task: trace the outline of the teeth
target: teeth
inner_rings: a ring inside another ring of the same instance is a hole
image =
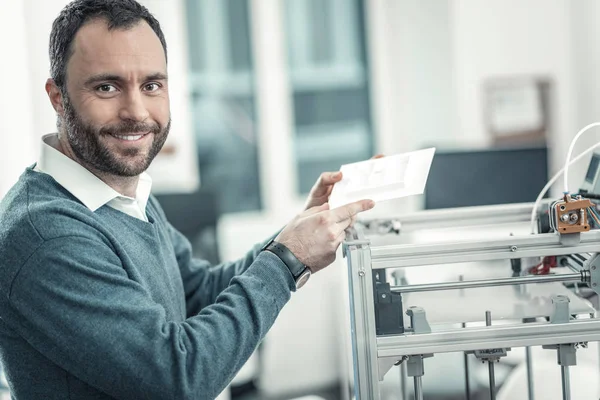
[[[143,135],[127,136],[113,135],[117,138],[122,140],[133,141],[140,139]]]

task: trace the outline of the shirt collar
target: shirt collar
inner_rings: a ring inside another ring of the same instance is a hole
[[[119,197],[124,198],[129,198],[120,194],[105,183],[80,164],[65,155],[52,145],[58,143],[58,138],[56,133],[44,135],[42,138],[42,147],[40,155],[40,159],[35,169],[51,176],[61,185],[93,212],[112,200]],[[141,210],[145,210],[151,192],[152,180],[148,174],[144,172],[139,176],[139,180],[136,192],[136,198]]]

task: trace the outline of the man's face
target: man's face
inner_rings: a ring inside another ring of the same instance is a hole
[[[159,38],[144,20],[130,29],[114,29],[109,31],[105,20],[98,19],[85,24],[78,32],[73,43],[73,53],[67,65],[66,93],[63,93],[64,117],[62,121],[69,145],[81,163],[100,171],[117,176],[136,176],[146,170],[165,142],[170,126],[170,115],[165,54]]]

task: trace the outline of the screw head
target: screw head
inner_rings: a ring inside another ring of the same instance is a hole
[[[383,299],[387,298],[387,296],[384,292],[381,296]]]
[[[512,251],[510,252],[516,252],[518,248],[516,247],[518,246],[513,246],[515,245],[511,246],[510,250]]]
[[[592,270],[596,270],[596,266],[592,266],[591,268]]]
[[[578,215],[575,213],[573,213],[569,215],[569,220],[572,222],[577,222],[579,219]]]
[[[364,277],[365,276],[365,272],[361,270],[361,272],[360,270],[358,274],[360,277]]]

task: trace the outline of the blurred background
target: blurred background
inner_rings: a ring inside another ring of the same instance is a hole
[[[600,32],[600,2],[593,0],[485,0],[141,0],[161,22],[169,47],[169,72],[173,124],[169,140],[151,168],[155,192],[172,222],[194,242],[197,255],[216,262],[241,256],[252,244],[272,234],[302,209],[307,194],[321,172],[337,170],[343,164],[366,159],[377,153],[394,154],[435,146],[438,150],[431,172],[427,195],[379,204],[369,216],[387,216],[421,209],[455,206],[466,189],[472,194],[470,205],[532,201],[548,178],[562,167],[570,141],[580,128],[600,119]],[[350,359],[342,340],[349,329],[341,313],[347,303],[341,278],[345,265],[340,256],[337,265],[314,277],[310,285],[294,296],[263,344],[224,396],[236,398],[288,399],[312,394],[331,399],[343,398]],[[43,87],[49,73],[48,38],[52,21],[68,0],[0,0],[0,67],[4,92],[0,99],[0,198],[26,168],[37,160],[41,135],[55,131],[56,119]],[[589,158],[571,168],[570,183],[576,188],[582,182]],[[600,140],[600,135],[591,132],[577,143],[575,155]],[[463,398],[449,388],[444,399]]]

